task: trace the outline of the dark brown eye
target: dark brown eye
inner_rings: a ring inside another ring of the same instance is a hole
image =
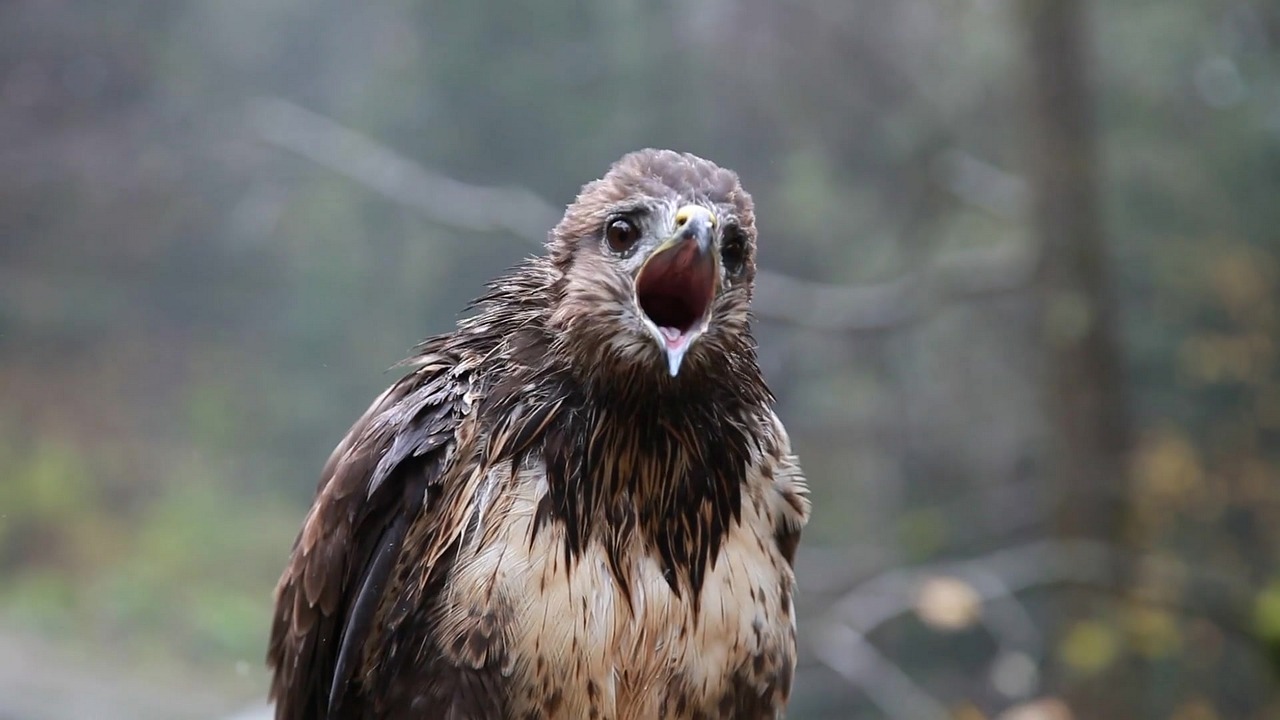
[[[611,250],[616,253],[621,254],[628,252],[640,238],[639,228],[631,221],[625,218],[615,218],[608,221],[605,232],[606,240]]]
[[[732,276],[740,273],[745,263],[747,251],[745,238],[738,228],[726,228],[721,247],[722,263],[727,273]]]

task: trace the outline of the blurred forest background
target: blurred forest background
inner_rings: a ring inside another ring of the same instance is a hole
[[[816,510],[799,557],[802,652],[792,718],[1256,720],[1280,715],[1280,5],[1266,0],[726,0],[543,0],[537,3],[298,0],[11,0],[0,5],[0,717],[4,720],[214,718],[262,705],[270,595],[328,452],[418,338],[448,329],[485,281],[532,252],[578,188],[631,148],[669,145],[735,168],[757,200],[762,236],[757,332],[765,369],[812,483]]]

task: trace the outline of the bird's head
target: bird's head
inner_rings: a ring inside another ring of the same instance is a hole
[[[755,230],[752,199],[742,188],[735,173],[696,156],[664,150],[641,150],[622,157],[602,179],[586,184],[551,235],[549,254],[563,277],[552,317],[553,329],[562,334],[562,342],[586,363],[606,363],[632,374],[650,372],[675,377],[710,368],[730,370],[743,351],[752,348],[748,311],[755,271]]]

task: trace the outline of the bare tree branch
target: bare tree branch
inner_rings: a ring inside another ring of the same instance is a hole
[[[889,716],[917,718],[946,717],[935,712],[944,705],[918,688],[898,667],[878,653],[866,637],[886,623],[916,610],[920,589],[931,579],[942,577],[958,578],[970,586],[983,607],[980,620],[1005,652],[1019,652],[1039,663],[1044,657],[1042,633],[1016,595],[1035,588],[1061,584],[1122,594],[1124,600],[1166,608],[1172,612],[1206,617],[1247,646],[1262,649],[1243,627],[1252,590],[1246,580],[1207,568],[1189,568],[1175,559],[1151,554],[1133,554],[1102,542],[1087,540],[1042,540],[992,552],[981,557],[890,570],[868,579],[833,603],[808,636],[808,644],[817,660],[857,686]],[[1179,577],[1186,600],[1180,601],[1112,586],[1112,571],[1118,565],[1134,576],[1159,574]]]
[[[481,232],[504,231],[534,244],[542,245],[545,234],[559,219],[560,213],[539,197],[521,188],[481,187],[460,182],[429,170],[381,144],[326,117],[279,98],[259,98],[249,105],[248,121],[260,138],[271,144],[291,151],[342,174],[390,199],[414,209],[431,219],[462,229]]]
[[[997,216],[1022,219],[1031,203],[1026,181],[961,150],[951,150],[938,159],[933,173],[953,194],[968,204],[981,208]]]
[[[861,634],[846,625],[838,623],[824,623],[809,641],[817,659],[850,683],[861,688],[865,695],[890,718],[901,718],[905,720],[945,720],[951,716],[944,704],[923,690],[898,666],[886,658]]]
[[[1038,540],[1018,546],[999,550],[976,558],[890,570],[864,581],[833,604],[830,609],[834,619],[865,635],[887,622],[912,610],[915,596],[922,583],[931,577],[946,576],[959,578],[971,584],[984,604],[1006,598],[1036,587],[1063,584],[1086,586],[1108,586],[1111,570],[1117,563],[1138,573],[1150,574],[1154,571],[1181,577],[1187,588],[1203,590],[1198,594],[1216,597],[1224,608],[1238,601],[1241,607],[1247,607],[1251,591],[1247,582],[1230,574],[1204,569],[1192,570],[1179,563],[1176,568],[1170,566],[1175,559],[1147,554],[1131,554],[1103,542],[1087,540]],[[1154,601],[1158,599],[1139,595],[1133,599],[1140,601]]]
[[[421,166],[379,143],[324,116],[279,98],[258,98],[248,105],[248,123],[256,135],[270,145],[285,149],[342,174],[385,197],[417,211],[434,221],[473,231],[501,231],[540,246],[560,216],[560,211],[530,191],[520,188],[483,187],[459,182]],[[942,255],[926,268],[884,283],[850,286],[813,282],[763,270],[757,276],[755,312],[759,317],[814,329],[853,332],[886,331],[916,321],[951,299],[1009,292],[1026,287],[1034,276],[1037,253],[1028,247],[1009,246]],[[1006,179],[994,203],[1008,205],[1010,193],[1017,194],[1017,185]]]

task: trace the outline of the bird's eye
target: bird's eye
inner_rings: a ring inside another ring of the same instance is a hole
[[[640,231],[635,223],[625,218],[614,218],[609,220],[606,226],[605,236],[607,244],[612,251],[619,254],[625,253],[632,249],[640,237]]]
[[[747,251],[745,238],[738,228],[726,228],[721,245],[722,264],[729,275],[738,275],[742,270],[745,262]]]

